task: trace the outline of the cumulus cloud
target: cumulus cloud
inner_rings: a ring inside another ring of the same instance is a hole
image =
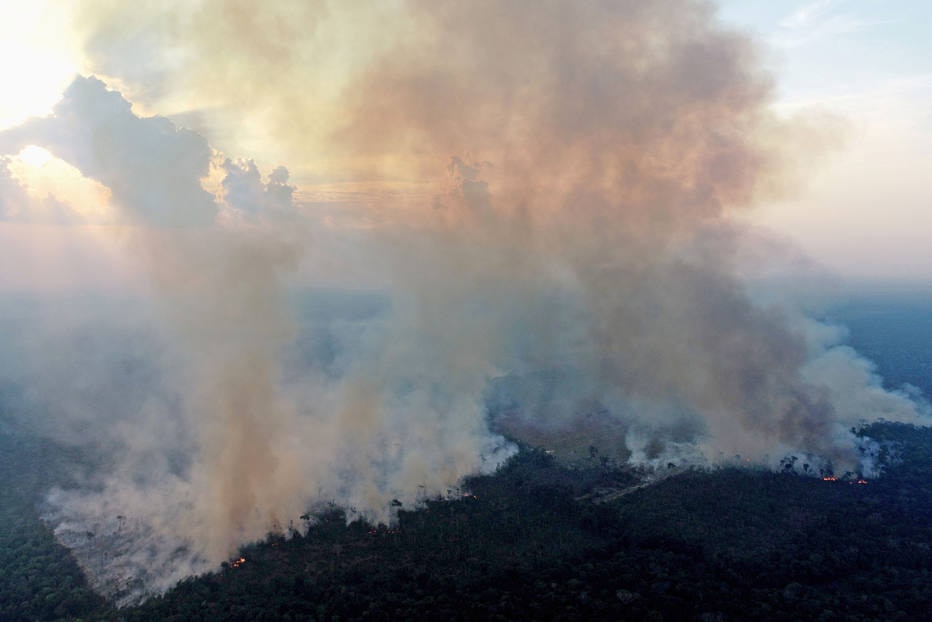
[[[199,180],[208,174],[211,153],[206,141],[199,135],[176,127],[167,119],[159,117],[140,118],[133,114],[130,103],[98,79],[78,77],[70,85],[50,116],[30,119],[19,126],[0,132],[0,152],[15,153],[30,144],[39,145],[74,166],[85,176],[100,181],[112,191],[114,199],[125,209],[128,217],[135,222],[165,226],[208,224],[213,220],[217,208],[212,196],[203,189]]]
[[[0,215],[4,220],[19,218],[27,209],[29,202],[27,194],[25,190],[19,182],[13,176],[9,166],[10,162],[10,156],[4,156],[0,161]]]

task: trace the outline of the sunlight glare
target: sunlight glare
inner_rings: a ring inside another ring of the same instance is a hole
[[[0,82],[5,96],[0,99],[0,128],[13,126],[31,116],[40,116],[48,113],[51,107],[61,96],[61,92],[80,70],[80,59],[76,49],[76,36],[71,27],[70,12],[62,6],[52,10],[49,2],[14,0],[10,2],[0,2]]]
[[[44,148],[33,145],[27,145],[17,156],[20,160],[27,165],[34,168],[40,168],[49,162],[54,156]]]

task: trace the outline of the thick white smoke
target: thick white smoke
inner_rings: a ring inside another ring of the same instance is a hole
[[[313,504],[333,500],[370,520],[390,520],[393,499],[411,506],[475,473],[494,469],[515,450],[500,432],[530,439],[561,439],[567,450],[593,445],[620,458],[644,462],[741,456],[774,465],[791,452],[855,471],[867,469],[850,428],[862,419],[913,420],[918,408],[907,396],[884,391],[870,367],[826,328],[781,307],[754,303],[738,276],[742,232],[729,215],[793,186],[795,150],[833,139],[802,121],[779,120],[770,110],[770,79],[759,70],[751,42],[718,26],[708,4],[686,0],[598,2],[406,2],[385,11],[371,59],[353,50],[351,24],[366,11],[357,3],[283,3],[246,15],[209,0],[190,10],[178,6],[170,28],[155,15],[122,9],[88,20],[89,50],[120,81],[167,102],[179,84],[231,115],[267,124],[270,142],[298,158],[346,168],[341,178],[348,186],[392,188],[434,176],[430,193],[394,191],[394,200],[381,202],[377,191],[345,207],[346,219],[330,218],[341,208],[299,201],[284,167],[264,176],[255,162],[234,160],[211,148],[204,136],[161,117],[140,117],[125,98],[96,78],[76,78],[52,114],[0,133],[0,154],[37,144],[110,191],[126,253],[146,287],[138,308],[90,309],[130,336],[112,355],[34,364],[28,382],[49,413],[38,427],[95,451],[80,485],[49,494],[49,520],[104,590],[126,601],[227,560],[240,545],[295,526]],[[294,297],[296,274],[321,274],[342,266],[355,274],[373,273],[391,302],[373,314],[307,324]],[[30,200],[3,160],[0,172],[0,214],[27,214]],[[313,58],[340,77],[315,109]],[[140,29],[154,34],[133,48],[148,64],[131,67],[112,51],[131,48]],[[326,333],[332,341],[329,358],[304,353]],[[78,347],[54,330],[42,346]],[[131,376],[126,360],[148,371]],[[174,61],[157,62],[164,47]]]

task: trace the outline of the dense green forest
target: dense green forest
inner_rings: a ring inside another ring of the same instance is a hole
[[[27,434],[17,434],[3,427],[0,419],[0,621],[64,619],[77,619],[90,613],[107,611],[105,600],[90,590],[78,565],[68,550],[60,545],[49,530],[39,519],[40,496],[51,482],[65,483],[68,479],[67,465],[75,458],[61,448]]]
[[[274,537],[242,550],[243,563],[229,563],[217,572],[184,581],[173,590],[133,608],[114,609],[89,590],[75,562],[38,520],[34,495],[40,480],[53,476],[60,460],[38,440],[29,445],[2,433],[0,561],[0,619],[181,620],[629,619],[634,620],[923,620],[932,603],[932,429],[883,422],[860,431],[883,443],[887,464],[885,476],[865,484],[749,469],[725,468],[709,471],[673,469],[655,484],[639,487],[640,474],[598,459],[572,466],[561,465],[544,451],[526,447],[497,474],[470,479],[457,500],[434,500],[418,511],[400,511],[398,524],[390,528],[347,522],[341,509],[332,506],[304,536]],[[18,462],[28,457],[34,468],[24,472]]]

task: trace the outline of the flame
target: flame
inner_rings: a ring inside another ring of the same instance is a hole
[[[246,561],[245,557],[240,557],[239,559],[235,560],[231,564],[233,568],[238,568],[242,566]]]
[[[834,476],[825,476],[821,478],[824,481],[837,481],[837,478]]]

